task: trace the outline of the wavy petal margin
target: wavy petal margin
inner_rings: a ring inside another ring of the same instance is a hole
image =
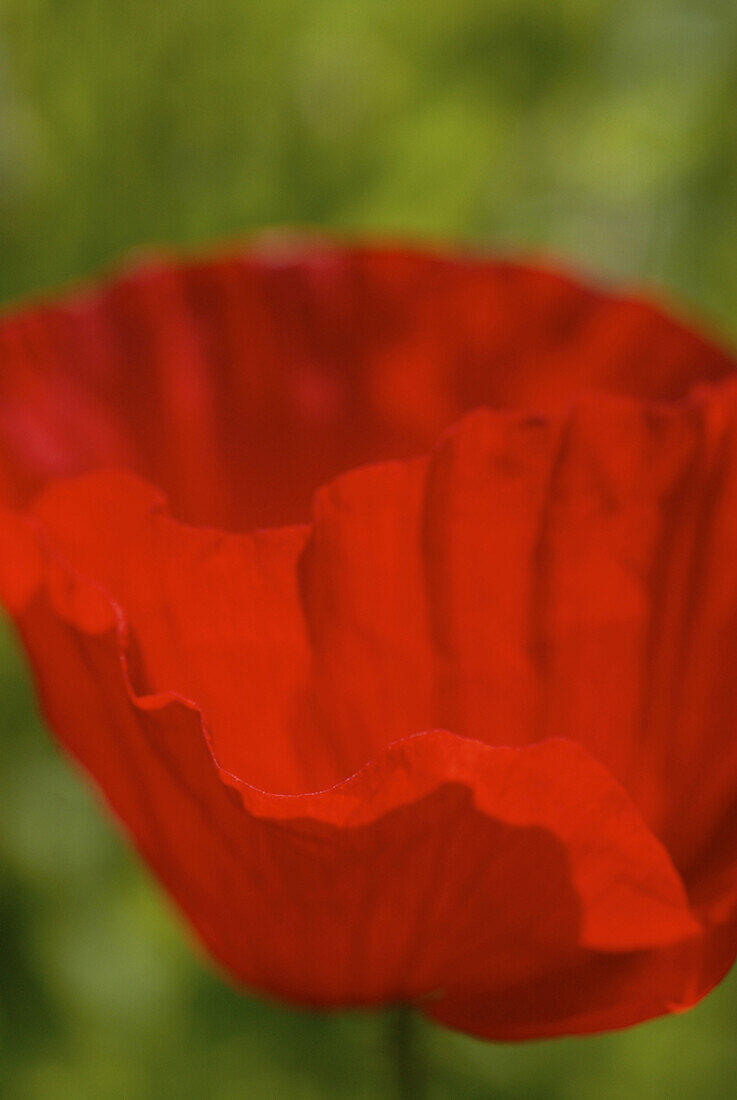
[[[663,846],[653,837],[622,788],[579,745],[560,739],[517,748],[491,746],[437,729],[389,745],[356,774],[325,791],[282,796],[257,790],[221,767],[212,750],[212,738],[195,703],[172,692],[139,695],[134,685],[135,631],[119,605],[93,580],[69,569],[40,521],[8,514],[2,521],[2,597],[13,614],[34,670],[45,715],[66,748],[81,762],[207,947],[231,975],[251,986],[307,1004],[336,1005],[412,1001],[452,1026],[497,1038],[518,1038],[619,1026],[693,1001],[722,975],[728,944],[707,971],[703,959],[707,935]],[[156,494],[131,477],[101,474],[82,479],[76,487],[83,497],[96,481],[124,517],[126,494],[141,495],[149,508]],[[303,529],[281,532],[304,545]]]

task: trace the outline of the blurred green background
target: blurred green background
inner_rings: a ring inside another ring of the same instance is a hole
[[[734,0],[615,0],[194,0],[0,0],[0,302],[43,290],[101,269],[130,249],[167,242],[191,247],[282,223],[471,242],[492,248],[558,255],[577,266],[632,283],[656,285],[737,340],[737,7]],[[310,1015],[235,994],[191,949],[173,913],[99,811],[94,797],[60,759],[38,723],[21,660],[7,627],[0,635],[0,1093],[12,1100],[230,1098],[392,1097],[392,1078],[382,1014]],[[608,1037],[499,1047],[421,1025],[420,1036],[433,1098],[491,1097],[565,1100],[655,1097],[708,1100],[731,1095],[737,1070],[737,973],[694,1012]]]

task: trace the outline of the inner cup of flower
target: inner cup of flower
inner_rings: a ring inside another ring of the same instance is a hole
[[[216,262],[155,266],[120,277],[98,291],[16,316],[0,324],[0,493],[25,500],[50,479],[104,466],[132,469],[167,492],[175,516],[236,531],[308,521],[314,490],[338,474],[370,462],[411,457],[429,451],[441,433],[467,411],[482,406],[542,413],[565,408],[583,388],[670,402],[734,369],[726,356],[643,302],[601,292],[556,274],[501,262],[450,259],[406,250],[304,246],[284,255],[256,254]]]

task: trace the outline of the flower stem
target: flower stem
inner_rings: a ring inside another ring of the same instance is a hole
[[[424,1100],[426,1093],[426,1078],[419,1024],[414,1010],[408,1006],[400,1005],[390,1011],[388,1015],[387,1042],[390,1057],[394,1070],[394,1077],[397,1100]]]

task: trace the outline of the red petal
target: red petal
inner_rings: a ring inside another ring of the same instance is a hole
[[[644,406],[622,399],[582,397],[567,417],[530,418],[479,411],[449,432],[429,461],[365,469],[339,479],[317,496],[315,530],[301,564],[302,588],[314,652],[314,689],[342,761],[358,764],[350,748],[369,754],[380,748],[382,737],[392,739],[437,726],[493,744],[525,744],[553,736],[578,740],[618,778],[695,889],[714,834],[734,805],[737,788],[737,753],[732,732],[737,699],[733,670],[737,661],[737,402],[728,386],[681,406]]]
[[[608,987],[609,1004],[630,1022],[646,1003],[660,1011],[697,988],[694,965],[682,966],[652,990],[652,971],[675,950],[696,954],[702,933],[666,852],[647,830],[623,791],[577,745],[557,740],[522,749],[494,748],[441,731],[418,735],[386,749],[356,776],[321,794],[282,796],[260,793],[222,770],[211,753],[198,709],[172,693],[138,696],[131,683],[125,646],[135,641],[117,609],[95,584],[80,578],[51,556],[39,574],[37,591],[16,618],[31,657],[46,715],[65,745],[90,771],[142,851],[214,955],[241,981],[311,1004],[379,1003],[388,1000],[439,999],[435,1011],[471,1030],[486,1029],[497,996],[511,1004],[510,1021],[528,1004],[530,983],[540,982],[551,1011],[557,994],[555,974],[582,969],[584,984],[602,968],[601,953],[623,960],[621,982],[614,975]],[[553,1027],[538,999],[519,1034],[545,1034]],[[637,996],[632,996],[631,951],[647,952],[653,963],[640,968]],[[457,1004],[477,1004],[478,1019],[456,1021]],[[576,1030],[598,1025],[596,1015],[577,1020]],[[272,564],[267,551],[261,564],[267,578]]]
[[[119,277],[101,290],[6,318],[0,325],[0,491],[5,503],[23,502],[49,479],[115,465],[134,470],[165,490],[178,517],[239,529],[306,520],[313,490],[336,474],[369,461],[407,457],[430,449],[438,433],[464,412],[480,405],[560,409],[581,386],[663,399],[681,396],[696,383],[718,380],[734,368],[726,355],[646,304],[586,288],[562,276],[509,263],[369,247],[342,248],[297,242],[283,254],[264,250],[206,264],[151,264]]]

